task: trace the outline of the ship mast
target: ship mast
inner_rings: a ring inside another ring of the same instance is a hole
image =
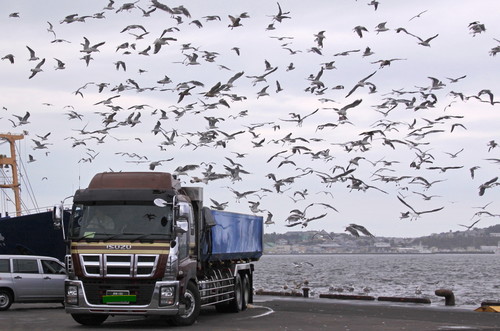
[[[4,166],[11,166],[12,174],[12,184],[0,184],[0,188],[9,188],[13,189],[14,193],[15,202],[16,210],[16,216],[21,216],[21,206],[20,191],[20,187],[18,179],[18,171],[16,159],[15,142],[16,140],[20,140],[24,138],[24,135],[4,134],[0,134],[0,139],[4,139],[8,141],[10,145],[10,158],[5,155],[0,155],[0,168]]]

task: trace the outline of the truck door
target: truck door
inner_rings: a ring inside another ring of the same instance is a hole
[[[14,284],[16,299],[20,301],[25,300],[39,299],[44,297],[44,290],[42,285],[42,274],[39,269],[38,261],[36,258],[30,259],[19,259],[13,258],[13,270],[12,279]]]

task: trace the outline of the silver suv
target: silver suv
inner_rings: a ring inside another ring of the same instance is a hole
[[[64,302],[64,282],[66,275],[64,264],[55,258],[42,256],[18,255],[0,255],[0,311],[9,309],[12,303],[21,303]]]

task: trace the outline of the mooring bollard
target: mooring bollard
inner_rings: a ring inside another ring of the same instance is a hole
[[[445,299],[445,305],[448,306],[454,306],[455,304],[455,299],[454,294],[451,290],[445,289],[439,289],[435,291],[435,295],[444,297]]]
[[[309,290],[311,289],[307,288],[302,288],[303,292],[303,296],[304,298],[308,298],[309,296]]]

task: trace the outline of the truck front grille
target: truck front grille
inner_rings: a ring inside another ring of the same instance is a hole
[[[158,255],[138,254],[80,254],[80,261],[85,277],[152,277],[156,270],[159,257]]]

